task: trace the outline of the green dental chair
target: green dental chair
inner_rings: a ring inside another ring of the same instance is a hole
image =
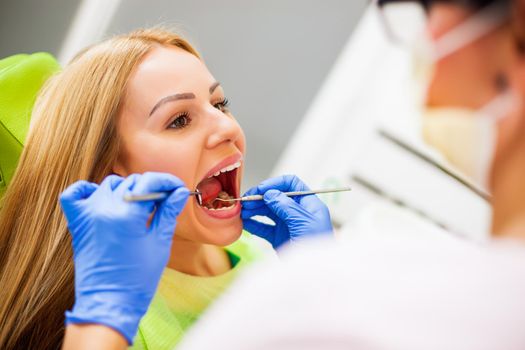
[[[20,157],[29,127],[32,109],[38,93],[44,83],[49,77],[60,69],[58,62],[48,53],[36,53],[34,54],[20,54],[8,57],[0,60],[0,199],[4,193],[13,175]]]

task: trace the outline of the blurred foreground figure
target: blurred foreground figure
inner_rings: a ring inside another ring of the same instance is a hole
[[[338,349],[461,350],[525,349],[525,334],[522,328],[525,319],[525,245],[508,242],[495,243],[489,247],[472,245],[454,238],[430,240],[426,237],[421,239],[397,237],[389,239],[373,237],[356,238],[344,243],[312,241],[310,245],[291,249],[283,257],[280,264],[260,266],[246,274],[223,300],[219,300],[187,336],[181,345],[184,350],[219,348],[250,350],[261,349],[283,350],[308,349],[334,350]]]
[[[228,347],[232,349],[441,349],[481,350],[487,349],[525,349],[525,334],[521,328],[525,318],[525,181],[525,115],[522,102],[525,96],[525,0],[514,1],[507,20],[500,23],[490,34],[502,49],[504,64],[484,56],[470,59],[481,52],[479,47],[487,37],[475,41],[461,51],[436,62],[434,75],[429,84],[426,106],[450,105],[473,109],[479,108],[499,94],[512,89],[516,103],[493,122],[495,135],[488,134],[485,140],[494,150],[488,162],[488,183],[494,199],[493,228],[496,236],[489,244],[479,245],[450,236],[437,228],[418,238],[417,232],[407,232],[406,237],[397,235],[391,237],[357,234],[346,242],[313,241],[308,245],[290,248],[279,265],[262,265],[244,276],[232,293],[216,304],[185,340],[181,347],[186,350]],[[427,14],[429,29],[463,20],[499,1],[421,1]],[[483,76],[475,74],[458,82],[461,86],[457,93],[452,93],[457,86],[451,83],[458,75],[478,70],[481,64],[485,69]],[[477,123],[473,119],[458,123]]]

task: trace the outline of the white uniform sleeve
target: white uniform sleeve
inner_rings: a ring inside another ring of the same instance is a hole
[[[462,350],[525,350],[525,246],[515,242],[502,242],[483,245],[468,243],[458,239],[420,239],[396,236],[389,238],[372,238],[360,237],[340,243],[329,241],[315,241],[283,254],[280,264],[266,263],[247,271],[189,333],[180,346],[185,350],[208,349],[270,349],[274,350],[313,349],[333,350],[337,349]]]

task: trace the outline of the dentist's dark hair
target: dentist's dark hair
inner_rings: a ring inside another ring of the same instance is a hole
[[[441,3],[445,3],[457,5],[467,7],[476,10],[484,8],[490,5],[499,4],[503,6],[510,6],[512,0],[378,0],[378,5],[382,6],[389,3],[416,2],[421,4],[424,8],[428,9],[434,4]]]

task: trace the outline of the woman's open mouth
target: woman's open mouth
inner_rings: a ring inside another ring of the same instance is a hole
[[[218,170],[200,182],[197,186],[197,190],[201,192],[202,201],[201,206],[210,216],[224,218],[234,216],[240,207],[240,202],[236,201],[222,201],[217,199],[227,200],[239,197],[238,180],[238,175],[241,164],[241,160],[237,160],[237,161]]]

